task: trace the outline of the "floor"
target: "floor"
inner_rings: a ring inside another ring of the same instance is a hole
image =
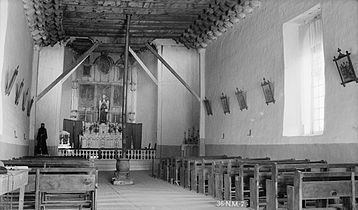
[[[97,209],[100,210],[176,210],[199,210],[238,209],[238,207],[218,207],[218,202],[212,197],[190,191],[179,186],[173,185],[159,179],[152,178],[149,171],[131,171],[131,177],[134,181],[134,185],[118,186],[112,185],[110,182],[114,172],[100,172],[99,175],[98,204]]]

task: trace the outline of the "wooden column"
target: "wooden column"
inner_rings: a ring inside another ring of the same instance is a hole
[[[127,93],[128,87],[127,82],[128,66],[129,46],[130,25],[131,15],[127,13],[126,18],[126,33],[125,42],[124,61],[124,66],[123,85],[122,104],[122,150],[123,158],[125,158],[125,154],[126,150],[125,148],[126,144],[125,132],[127,119]]]
[[[199,73],[200,93],[200,123],[199,127],[200,135],[199,133],[200,138],[199,143],[199,155],[201,156],[205,156],[205,120],[206,114],[205,107],[203,101],[205,97],[205,49],[202,48],[198,50],[199,54]]]

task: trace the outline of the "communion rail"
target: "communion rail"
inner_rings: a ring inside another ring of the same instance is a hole
[[[58,154],[59,156],[80,157],[88,158],[101,159],[108,159],[108,160],[120,158],[124,158],[132,160],[150,160],[155,159],[156,155],[156,150],[154,149],[126,150],[125,155],[123,157],[123,152],[120,148],[116,149],[110,148],[88,148],[86,149],[60,149],[58,150]]]

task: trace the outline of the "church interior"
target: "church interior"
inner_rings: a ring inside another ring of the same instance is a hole
[[[168,209],[187,210],[221,209],[290,210],[317,209],[354,210],[358,208],[358,40],[358,0],[77,0],[0,0],[0,210],[21,209],[164,210]]]

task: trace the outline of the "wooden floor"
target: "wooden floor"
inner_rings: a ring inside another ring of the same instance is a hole
[[[233,207],[217,207],[217,201],[211,197],[190,191],[181,187],[170,184],[162,180],[150,177],[150,172],[146,171],[131,171],[131,177],[134,181],[134,185],[120,186],[113,186],[110,182],[114,172],[100,172],[99,175],[98,204],[98,210],[175,210],[200,210],[238,209]]]

